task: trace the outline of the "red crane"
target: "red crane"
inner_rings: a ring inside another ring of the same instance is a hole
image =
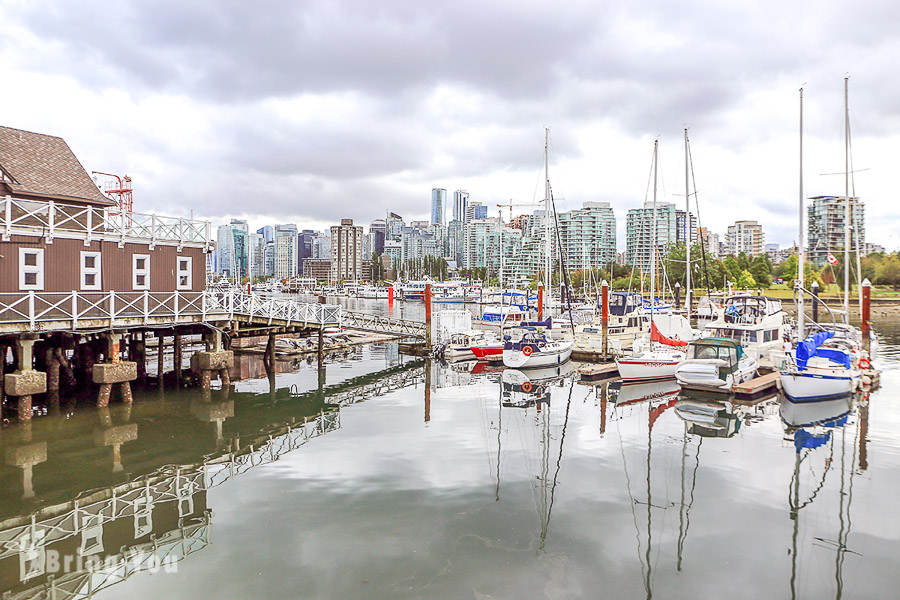
[[[119,207],[119,211],[123,213],[129,213],[133,212],[133,191],[131,178],[127,174],[123,177],[108,173],[92,171],[92,175],[102,175],[116,179],[114,181],[108,179],[101,190],[109,199],[115,201]]]

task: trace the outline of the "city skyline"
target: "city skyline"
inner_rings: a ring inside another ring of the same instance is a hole
[[[324,230],[357,205],[355,220],[367,223],[392,209],[411,220],[429,218],[422,189],[467,190],[486,206],[540,200],[544,125],[550,126],[550,179],[562,212],[589,202],[609,202],[619,215],[643,205],[653,139],[660,138],[660,200],[683,205],[683,127],[689,127],[704,227],[724,233],[734,208],[765,225],[769,241],[789,246],[797,237],[799,87],[806,84],[805,197],[844,194],[843,77],[849,73],[854,179],[850,193],[864,200],[871,223],[866,237],[894,250],[900,246],[895,230],[900,214],[892,199],[892,149],[899,142],[900,92],[892,77],[899,6],[876,1],[849,12],[838,2],[818,3],[813,14],[800,5],[651,5],[575,4],[562,11],[535,3],[476,5],[454,3],[373,5],[341,0],[329,5],[274,3],[262,20],[252,6],[197,2],[190,6],[56,2],[4,4],[0,12],[6,26],[0,57],[6,79],[18,82],[17,93],[0,97],[5,126],[58,135],[78,149],[85,168],[133,176],[135,211],[200,217],[216,221],[294,222],[302,229]]]

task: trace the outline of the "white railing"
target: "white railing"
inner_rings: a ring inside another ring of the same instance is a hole
[[[193,292],[77,292],[62,293],[46,292],[0,293],[0,329],[7,331],[38,331],[54,329],[67,329],[76,330],[80,327],[121,327],[145,324],[165,324],[241,318],[253,323],[284,326],[314,325],[318,327],[337,326],[341,321],[341,310],[340,306],[312,303],[301,303],[291,299],[275,299],[236,292],[207,291]]]
[[[83,239],[86,246],[96,240],[115,241],[121,246],[128,242],[148,243],[151,249],[158,243],[177,244],[179,249],[185,245],[202,245],[206,251],[213,249],[212,227],[210,222],[183,218],[159,216],[150,214],[118,212],[114,207],[81,206],[6,197],[0,198],[0,235],[7,242],[12,234],[44,237],[49,244],[56,237]]]
[[[410,337],[425,338],[425,322],[399,319],[377,315],[343,311],[342,316],[342,327],[367,331],[393,334]]]

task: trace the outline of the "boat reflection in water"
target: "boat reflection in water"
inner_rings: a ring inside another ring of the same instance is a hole
[[[821,515],[815,515],[810,522],[804,521],[819,546],[835,553],[834,565],[835,597],[841,599],[843,590],[843,566],[847,553],[853,553],[847,545],[850,532],[854,477],[857,470],[857,446],[855,437],[859,434],[860,427],[849,427],[855,439],[847,440],[847,429],[854,419],[854,410],[857,394],[849,394],[841,397],[814,401],[793,402],[785,396],[780,399],[780,415],[785,428],[786,439],[791,439],[794,447],[795,463],[789,486],[789,515],[793,522],[790,583],[791,599],[799,596],[798,584],[809,576],[800,573],[800,567],[810,563],[798,557],[802,512],[816,501],[828,504],[836,500],[839,526],[835,539],[826,532],[814,530],[823,526]],[[847,442],[852,446],[848,457]],[[861,404],[865,404],[867,399],[859,398]],[[839,478],[836,491],[834,478]],[[825,520],[824,527],[834,521]]]
[[[694,434],[703,437],[720,437],[729,438],[735,435],[740,429],[742,421],[733,402],[729,400],[718,400],[688,397],[683,397],[675,403],[675,413],[686,425],[687,434]]]
[[[530,369],[526,372],[508,368],[504,370],[501,376],[502,399],[502,405],[508,407],[526,408],[536,406],[540,409],[542,404],[550,404],[550,387],[564,385],[565,380],[571,376],[575,369],[574,365],[569,361],[560,365]]]

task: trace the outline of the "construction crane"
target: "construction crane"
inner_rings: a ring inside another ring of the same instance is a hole
[[[113,178],[116,181],[108,180],[102,188],[98,185],[102,192],[111,200],[116,202],[121,213],[129,213],[133,212],[132,179],[127,175],[120,177],[114,174],[96,171],[92,171],[94,182],[97,185],[97,175],[101,175]]]

